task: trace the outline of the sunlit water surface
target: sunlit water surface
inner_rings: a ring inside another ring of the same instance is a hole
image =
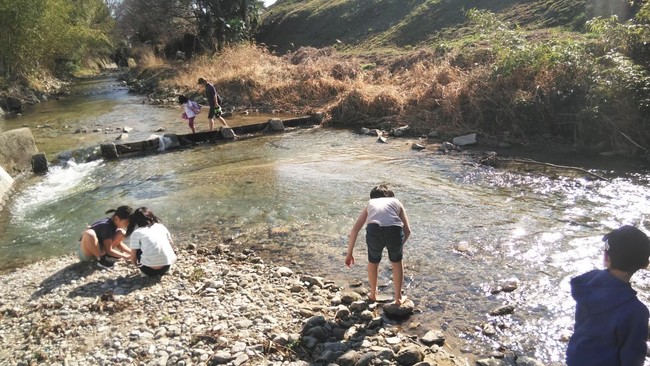
[[[363,230],[356,247],[357,265],[350,269],[343,267],[347,234],[367,199],[372,186],[388,183],[406,207],[414,233],[405,246],[406,292],[421,311],[403,324],[422,323],[414,332],[421,335],[431,328],[444,328],[450,347],[467,350],[470,360],[501,347],[540,359],[548,365],[563,365],[567,339],[572,331],[573,304],[567,282],[573,276],[602,265],[600,236],[625,222],[650,230],[649,173],[599,172],[612,180],[552,179],[534,175],[523,175],[463,164],[467,157],[440,155],[428,150],[418,152],[410,149],[411,140],[395,139],[384,145],[350,131],[315,128],[221,144],[206,144],[190,149],[114,161],[75,162],[59,163],[46,176],[31,176],[21,180],[0,215],[0,263],[5,268],[47,257],[71,254],[83,228],[111,208],[124,204],[150,207],[174,233],[211,229],[245,237],[279,264],[292,262],[305,271],[346,283],[366,280]],[[116,138],[116,127],[134,127],[130,140],[144,139],[160,126],[173,133],[188,133],[178,108],[161,108],[142,103],[143,98],[131,95],[113,78],[84,81],[66,98],[45,103],[17,118],[0,119],[0,129],[6,130],[28,124],[49,127],[32,129],[40,148],[51,159],[62,151],[87,147]],[[650,275],[642,271],[633,277],[633,284],[645,304],[650,304]],[[490,294],[492,289],[510,278],[519,280],[519,288],[511,293]],[[380,267],[380,279],[387,295],[392,295],[390,267],[385,261]],[[514,315],[491,317],[489,311],[505,303],[517,306]],[[100,127],[108,133],[74,134],[79,126]],[[498,333],[487,338],[479,329],[486,322],[494,325]],[[284,228],[288,235],[271,238],[269,233],[272,228]],[[205,115],[196,122],[200,130],[206,128]],[[231,124],[246,123],[243,117],[230,120]],[[267,116],[245,116],[265,120]]]

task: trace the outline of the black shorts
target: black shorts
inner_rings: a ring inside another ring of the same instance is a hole
[[[169,270],[171,266],[169,265],[164,266],[158,269],[154,269],[150,267],[141,264],[142,249],[137,249],[136,252],[137,265],[141,272],[148,276],[152,277],[161,276],[167,273]]]
[[[371,263],[378,263],[381,261],[382,253],[384,248],[388,249],[389,260],[392,262],[400,262],[403,257],[403,239],[404,237],[403,228],[399,226],[392,226],[382,227],[377,224],[368,224],[366,227],[366,241],[368,249],[368,261]]]

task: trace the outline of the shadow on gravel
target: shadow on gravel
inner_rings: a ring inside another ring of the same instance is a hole
[[[113,279],[101,280],[90,282],[80,286],[73,290],[67,296],[71,298],[76,297],[93,297],[104,296],[108,293],[116,295],[126,295],[158,283],[163,279],[160,277],[141,277],[138,275],[132,275],[128,276],[120,276]]]
[[[80,262],[76,262],[58,271],[42,281],[37,291],[32,294],[31,300],[37,299],[51,292],[61,286],[69,284],[73,281],[89,275],[100,269],[94,263]]]

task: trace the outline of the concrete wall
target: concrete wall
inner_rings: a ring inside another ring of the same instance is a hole
[[[2,210],[3,204],[5,199],[7,195],[11,189],[13,184],[13,179],[1,166],[0,168],[0,210]]]

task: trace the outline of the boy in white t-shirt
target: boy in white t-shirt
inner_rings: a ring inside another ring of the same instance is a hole
[[[368,277],[370,289],[369,300],[376,301],[377,291],[378,269],[384,247],[388,250],[389,259],[392,265],[394,288],[395,292],[394,296],[395,304],[399,306],[406,300],[406,296],[401,295],[403,280],[403,266],[402,262],[403,252],[403,246],[411,233],[408,218],[401,202],[395,198],[393,192],[384,185],[379,185],[372,189],[368,203],[359,216],[350,233],[345,264],[349,267],[355,263],[353,251],[359,231],[366,223],[366,241],[368,248]]]
[[[126,236],[130,236],[131,259],[132,263],[139,267],[140,271],[147,276],[160,276],[166,274],[177,258],[172,246],[173,242],[170,234],[166,227],[162,224],[160,219],[156,216],[147,207],[140,207],[132,214]]]

